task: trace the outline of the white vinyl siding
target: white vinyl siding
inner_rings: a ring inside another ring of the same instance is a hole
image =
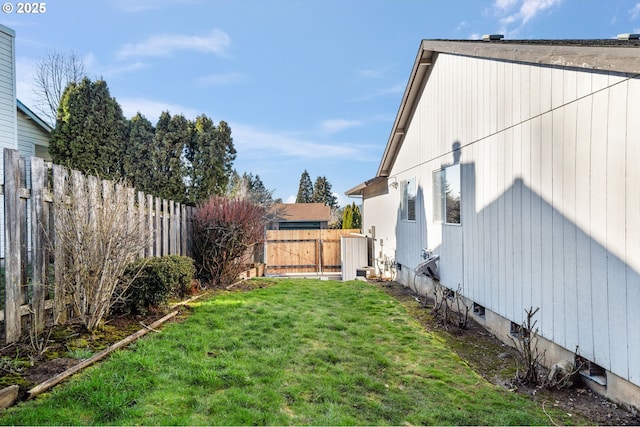
[[[15,70],[15,53],[14,32],[6,27],[0,25],[0,176],[3,176],[4,167],[3,156],[3,152],[4,148],[17,149],[16,101]],[[4,225],[4,196],[0,196],[0,223]],[[0,258],[4,258],[4,233],[0,233]]]
[[[411,178],[402,182],[402,198],[401,215],[401,219],[405,221],[416,221],[416,183],[415,178]]]
[[[572,352],[578,347],[580,355],[640,386],[640,321],[635,311],[640,301],[640,197],[636,184],[640,182],[639,145],[640,80],[637,76],[485,59],[438,53],[390,174],[399,181],[415,175],[417,184],[417,217],[415,225],[395,221],[394,244],[398,262],[413,269],[420,261],[419,248],[430,248],[440,255],[441,283],[455,289],[460,281],[465,296],[516,323],[523,321],[524,309],[540,307],[538,318],[541,335]],[[459,143],[462,184],[462,227],[450,227],[434,221],[432,173],[454,163],[454,145]],[[401,201],[390,192],[364,201],[365,221],[379,229],[383,222],[395,220]],[[366,217],[377,208],[374,222]],[[459,238],[461,244],[448,245]]]

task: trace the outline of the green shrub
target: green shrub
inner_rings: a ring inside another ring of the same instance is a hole
[[[125,272],[126,282],[129,286],[125,293],[123,304],[121,305],[122,311],[144,314],[151,309],[157,308],[166,303],[170,296],[183,297],[191,290],[195,269],[193,259],[183,256],[171,255],[167,256],[139,259],[132,263]]]

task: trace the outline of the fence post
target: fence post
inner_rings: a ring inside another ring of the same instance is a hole
[[[21,326],[20,308],[22,301],[21,285],[23,256],[21,245],[21,227],[23,220],[24,211],[21,207],[20,192],[20,156],[17,150],[4,149],[4,173],[5,231],[5,307],[4,314],[6,343],[16,342],[20,338]]]
[[[32,259],[33,265],[32,297],[31,306],[34,321],[31,327],[35,327],[38,332],[43,330],[45,322],[45,304],[47,277],[48,253],[46,237],[49,233],[49,210],[44,198],[44,190],[46,185],[44,160],[36,157],[31,157],[31,183],[32,217],[33,243],[32,247],[33,255]]]

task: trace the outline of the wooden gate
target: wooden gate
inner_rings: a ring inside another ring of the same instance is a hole
[[[347,234],[357,233],[361,231],[356,229],[343,230],[325,229],[321,230],[267,230],[265,252],[266,274],[304,273],[339,273],[341,269],[340,236]]]

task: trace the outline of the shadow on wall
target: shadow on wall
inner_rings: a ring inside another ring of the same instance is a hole
[[[434,202],[425,203],[423,187],[418,186],[415,195],[415,220],[407,219],[403,204],[397,210],[396,237],[400,266],[399,276],[404,277],[405,285],[411,283],[413,270],[421,261],[420,253],[427,245],[427,236],[437,234],[438,230],[429,227],[442,227],[442,242],[431,250],[440,256],[439,265],[442,275],[442,284],[455,290],[460,282],[467,298],[516,323],[522,322],[524,310],[530,307],[540,307],[539,324],[541,335],[570,351],[578,349],[578,354],[636,384],[640,384],[640,323],[635,311],[640,303],[640,274],[634,266],[640,265],[638,243],[612,240],[603,233],[608,224],[606,219],[591,217],[590,198],[585,204],[586,213],[573,201],[577,214],[586,219],[594,233],[601,233],[602,244],[587,230],[579,226],[535,191],[522,178],[517,178],[494,199],[477,211],[476,200],[488,199],[498,186],[496,171],[485,167],[477,177],[475,163],[461,163],[461,225],[456,227],[427,222],[426,211]],[[576,191],[557,198],[566,204],[569,197],[576,198]],[[453,161],[460,161],[459,150],[453,150]],[[588,188],[577,191],[592,198]],[[402,254],[411,254],[411,258],[404,259]]]

